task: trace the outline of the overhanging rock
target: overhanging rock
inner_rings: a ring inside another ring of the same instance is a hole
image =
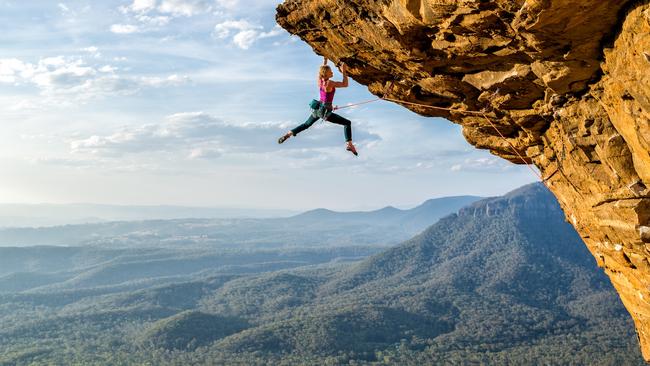
[[[422,115],[443,117],[463,126],[463,135],[471,144],[516,163],[522,163],[510,145],[540,169],[546,182],[599,264],[607,273],[636,324],[644,358],[650,360],[650,164],[650,63],[644,54],[650,54],[650,3],[641,1],[585,0],[579,2],[566,0],[288,0],[277,8],[277,20],[280,25],[312,46],[315,52],[335,61],[346,61],[353,78],[379,96],[394,79],[388,97],[404,101],[470,111],[485,110],[507,142],[481,116],[425,108],[412,105],[405,106]]]

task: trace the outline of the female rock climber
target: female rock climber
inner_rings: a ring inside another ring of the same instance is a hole
[[[346,64],[342,63],[340,69],[343,76],[343,81],[332,81],[333,73],[325,58],[322,66],[320,66],[318,77],[318,84],[320,91],[320,101],[315,101],[311,103],[312,113],[304,123],[289,131],[279,139],[277,143],[281,144],[292,136],[296,136],[299,133],[312,126],[318,119],[322,118],[327,121],[344,126],[344,133],[347,145],[345,149],[358,157],[358,154],[352,142],[351,122],[347,119],[331,111],[333,110],[332,104],[336,88],[343,88],[348,87],[348,80]]]

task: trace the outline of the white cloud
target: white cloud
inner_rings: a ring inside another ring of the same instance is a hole
[[[181,76],[174,74],[167,77],[141,77],[139,80],[140,84],[153,87],[170,86],[177,86],[185,84],[191,81],[189,77],[185,76]]]
[[[214,159],[219,158],[223,155],[224,150],[220,148],[208,147],[210,148],[202,147],[200,148],[196,148],[191,150],[189,156],[188,154],[188,159],[194,160],[197,159],[206,159],[210,160]]]
[[[63,13],[67,13],[71,11],[70,10],[69,7],[62,3],[58,3],[57,5],[59,8]]]
[[[233,9],[239,4],[239,0],[216,0],[216,1],[219,6],[224,8]]]
[[[98,52],[98,47],[94,46],[89,46],[91,47],[82,48],[82,50],[93,54]]]
[[[230,20],[217,24],[214,28],[214,34],[216,38],[224,39],[230,36],[233,31],[237,31],[240,32],[255,29],[262,29],[262,27],[258,25],[254,25],[246,20],[240,20],[234,21]]]
[[[100,72],[108,73],[112,73],[116,71],[116,70],[117,69],[110,65],[106,65],[100,68],[99,69]]]
[[[127,95],[135,93],[144,87],[165,87],[176,86],[191,82],[188,77],[175,74],[168,76],[126,76],[115,73],[118,69],[109,64],[105,64],[96,66],[88,64],[83,58],[57,56],[40,59],[36,64],[24,62],[18,59],[0,59],[0,83],[25,84],[31,84],[40,89],[42,95],[48,97],[53,102],[71,103],[71,96],[78,100],[84,100],[111,95]]]
[[[232,150],[241,148],[246,136],[251,134],[257,128],[264,130],[273,130],[272,136],[277,135],[277,129],[269,126],[239,125],[229,124],[222,120],[202,112],[170,114],[162,123],[144,125],[140,127],[122,130],[108,136],[92,136],[85,139],[72,141],[70,146],[73,152],[89,152],[93,154],[118,155],[125,153],[165,151],[186,151],[185,155],[195,158],[207,156],[207,152],[221,151],[220,145],[229,146]]]
[[[250,13],[246,10],[257,9],[261,6],[268,7],[269,3],[265,0],[247,0],[245,9],[239,0],[133,0],[131,4],[117,8],[128,17],[123,20],[123,24],[116,24],[111,27],[112,32],[121,34],[159,30],[170,23],[173,19],[181,17],[193,17],[201,15],[205,15],[215,18],[230,18]],[[281,33],[281,29],[277,26],[268,32],[264,32],[264,27],[244,20],[229,20],[216,25],[214,35],[218,38],[225,38],[232,35],[232,42],[242,49],[247,49],[259,39],[273,37]]]
[[[254,30],[246,30],[239,32],[233,37],[233,41],[236,45],[242,49],[249,49],[252,44],[257,40],[257,36],[258,32]]]
[[[20,74],[26,71],[27,67],[23,62],[17,59],[14,58],[10,59],[0,59],[0,83],[15,83],[20,76]]]
[[[156,0],[134,0],[132,5],[129,7],[132,11],[137,12],[144,12],[152,10],[156,5]]]
[[[174,151],[179,149],[189,151],[186,155],[196,157],[202,156],[202,151],[214,150],[216,148],[213,144],[215,137],[219,135],[221,130],[227,129],[227,124],[220,120],[201,112],[187,113],[175,114],[168,117],[160,124],[150,124],[135,128],[125,129],[108,136],[101,136],[95,135],[84,139],[71,141],[70,146],[73,153],[89,153],[95,155],[104,155],[108,156],[121,155],[127,153]]]
[[[160,27],[167,25],[171,19],[169,16],[150,16],[142,14],[139,14],[134,17],[144,25],[151,28]]]
[[[87,80],[93,77],[96,73],[95,69],[86,65],[81,59],[71,60],[67,60],[60,55],[59,57],[47,58],[40,61],[38,65],[27,73],[32,81],[38,86],[44,89],[67,88],[82,84]]]
[[[203,0],[163,0],[158,8],[161,13],[169,13],[176,16],[193,16],[198,14],[207,12],[211,10],[213,1]]]
[[[90,54],[94,57],[97,58],[101,57],[101,53],[99,51],[98,47],[94,46],[89,46],[91,47],[82,48],[81,50]]]
[[[133,0],[132,4],[128,6],[123,6],[118,9],[123,13],[130,13],[128,12],[143,14],[156,11],[160,13],[169,14],[173,16],[185,16],[189,17],[208,12],[213,8],[214,0],[159,0]],[[233,2],[229,0],[229,1],[224,2],[229,5]]]
[[[214,159],[226,156],[246,156],[256,161],[260,156],[281,150],[283,155],[287,157],[297,154],[296,158],[305,157],[305,151],[316,151],[336,146],[340,147],[344,145],[341,132],[336,128],[327,129],[320,126],[313,126],[308,137],[302,140],[308,147],[297,144],[292,140],[281,147],[277,143],[277,138],[287,131],[290,125],[282,122],[260,122],[237,124],[228,122],[203,112],[190,112],[170,115],[160,123],[148,124],[133,128],[126,128],[106,136],[95,135],[85,138],[72,140],[69,147],[73,153],[104,157],[120,157],[126,154],[152,153],[170,154],[179,159]],[[380,137],[357,127],[355,137],[362,142],[376,140]]]
[[[136,33],[140,31],[139,27],[135,25],[125,24],[114,24],[110,26],[110,31],[117,34],[127,34]]]
[[[157,30],[169,24],[174,17],[189,17],[207,12],[211,10],[213,2],[208,0],[133,0],[132,4],[117,8],[124,14],[128,16],[124,23],[137,23],[135,24],[114,24],[111,28],[111,32],[119,34],[124,34]]]
[[[513,164],[509,163],[502,159],[495,157],[480,157],[478,158],[472,158],[464,159],[462,162],[454,164],[449,168],[453,172],[467,171],[472,172],[499,172],[513,168]]]
[[[218,24],[214,27],[213,36],[219,39],[228,39],[232,34],[232,40],[235,45],[242,49],[248,49],[257,41],[261,39],[274,37],[283,33],[280,27],[276,25],[273,29],[267,32],[263,32],[263,27],[259,25],[253,24],[246,20],[230,20]]]

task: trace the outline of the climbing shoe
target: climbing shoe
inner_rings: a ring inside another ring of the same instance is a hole
[[[284,135],[278,139],[278,144],[281,144],[288,139],[291,135],[287,134]]]
[[[358,154],[354,145],[350,143],[350,144],[347,145],[346,150],[351,152],[352,153],[356,156],[358,156]]]

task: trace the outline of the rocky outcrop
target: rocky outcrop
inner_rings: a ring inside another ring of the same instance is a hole
[[[650,12],[650,1],[600,0],[351,0],[287,0],[277,10],[277,23],[311,45],[316,53],[349,64],[351,76],[375,94],[398,100],[453,109],[441,110],[412,105],[403,105],[422,115],[444,117],[463,126],[463,134],[469,143],[516,163],[534,163],[540,170],[546,184],[557,197],[568,219],[578,231],[598,263],[608,275],[635,321],[644,357],[650,361],[650,149],[650,54]],[[462,111],[484,111],[490,121],[479,115]]]

